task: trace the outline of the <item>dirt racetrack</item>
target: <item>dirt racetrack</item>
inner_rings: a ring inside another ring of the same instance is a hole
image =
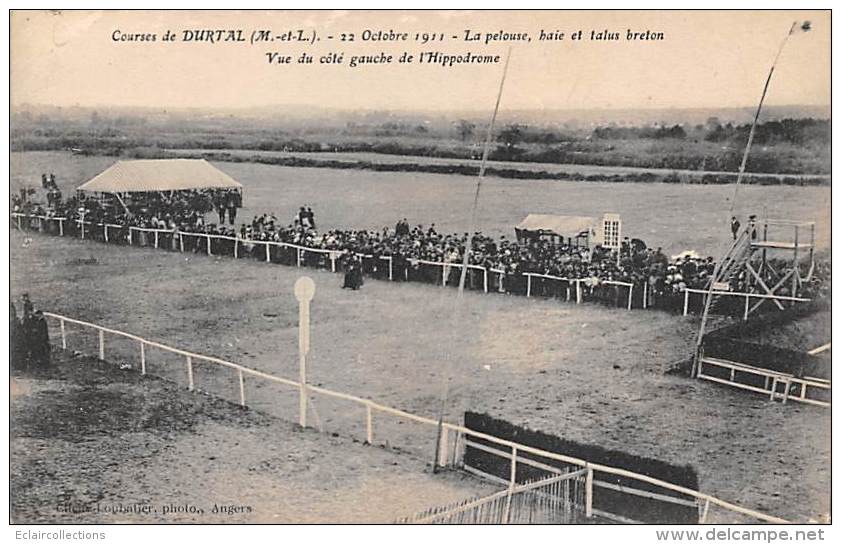
[[[310,364],[310,382],[434,418],[448,361],[452,379],[447,418],[455,420],[467,409],[482,411],[542,431],[698,468],[701,490],[728,500],[792,520],[818,519],[829,511],[829,410],[769,402],[765,397],[662,374],[663,365],[687,356],[698,321],[658,311],[632,311],[496,295],[465,294],[466,306],[457,326],[447,316],[452,312],[453,290],[429,286],[369,281],[359,293],[340,290],[340,276],[307,269],[318,285],[313,307],[313,348]],[[16,232],[12,237],[12,296],[28,291],[40,307],[291,378],[297,377],[297,308],[290,292],[302,270],[257,262],[183,255],[34,235],[27,246]],[[431,455],[433,435],[375,418],[375,435],[424,459]],[[364,414],[342,405],[319,401],[315,404],[326,430],[358,437]],[[249,381],[246,388],[258,407],[294,422],[296,396]],[[230,398],[235,390],[235,377],[214,368],[197,368],[197,386]],[[151,371],[184,383],[183,361],[149,353]],[[107,357],[137,366],[137,345],[107,340]],[[95,354],[96,334],[69,327],[69,347]]]
[[[432,474],[422,461],[410,456],[309,430],[302,432],[292,424],[201,394],[192,394],[173,384],[89,358],[54,352],[54,369],[37,373],[15,373],[11,379],[11,522],[21,523],[387,523],[431,506],[496,491],[495,487],[455,473]]]

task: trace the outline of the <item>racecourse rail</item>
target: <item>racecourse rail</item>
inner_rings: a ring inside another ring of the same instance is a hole
[[[684,503],[688,501],[673,496],[620,486],[609,482],[594,481],[594,473],[602,473],[631,479],[690,497],[699,510],[699,522],[706,523],[711,505],[760,521],[772,523],[790,523],[783,519],[734,504],[710,495],[649,476],[544,450],[476,431],[454,423],[442,422],[438,464],[444,466],[451,458],[454,466],[458,466],[458,444],[470,445],[510,460],[511,472],[510,480],[501,482],[512,487],[516,485],[516,467],[519,462],[560,474],[561,469],[518,455],[522,453],[579,467],[586,472],[585,516],[601,515],[610,518],[610,513],[593,510],[594,487],[603,487],[639,496],[671,502]],[[308,399],[311,394],[349,401],[365,410],[365,443],[374,444],[374,413],[381,414],[418,423],[434,429],[440,424],[436,420],[397,409],[360,397],[276,376],[221,359],[173,347],[129,333],[50,312],[44,312],[45,316],[58,321],[62,348],[68,350],[67,323],[98,331],[98,359],[106,361],[106,333],[138,342],[141,374],[147,375],[146,347],[152,347],[184,357],[185,370],[189,391],[196,391],[193,361],[203,361],[232,369],[237,372],[240,406],[247,407],[245,376],[281,384],[297,390],[300,397]],[[469,439],[483,440],[511,451],[501,451]],[[469,471],[487,478],[501,480],[473,469]],[[450,443],[450,434],[454,434],[454,440]]]
[[[223,240],[232,243],[233,258],[238,259],[244,252],[239,248],[253,248],[249,255],[254,256],[253,249],[261,245],[265,247],[265,261],[273,264],[271,248],[287,248],[295,252],[295,266],[304,266],[307,254],[326,256],[330,263],[330,271],[337,272],[337,262],[343,252],[339,250],[319,249],[286,242],[247,239],[216,234],[139,227],[86,221],[76,218],[73,222],[81,239],[86,239],[86,227],[99,227],[104,243],[119,242],[121,233],[127,245],[134,245],[135,233],[141,233],[144,238],[148,235],[153,236],[153,241],[139,240],[137,246],[161,248],[161,242],[166,236],[173,244],[177,236],[179,252],[185,252],[185,238],[194,238],[198,240],[190,251],[196,251],[201,243],[203,252],[209,256],[213,255],[212,240]],[[545,287],[544,281],[555,282],[556,288],[549,290],[569,302],[574,299],[576,304],[583,303],[588,286],[592,296],[594,287],[590,278],[570,278],[524,271],[521,276],[526,278],[523,293],[526,297],[532,297],[537,286]],[[627,302],[620,305],[630,310],[634,308],[634,291],[636,286],[640,300],[636,307],[646,309],[649,305],[649,287],[647,281],[639,285],[629,282],[599,279],[597,286],[612,286],[616,291],[614,301],[619,306],[619,289],[627,289]],[[12,212],[11,215],[19,229],[35,230],[44,233],[44,222],[55,222],[57,228],[47,229],[65,237],[65,222],[72,220],[62,217],[52,217]],[[511,275],[501,270],[468,263],[467,270],[480,274],[482,290],[486,293],[492,291],[489,281],[495,273],[499,291]],[[763,294],[726,291],[712,291],[713,296],[743,297],[745,301],[744,319],[747,319],[751,301],[772,298],[794,302],[809,302],[808,298],[778,296],[772,297]],[[420,259],[405,259],[408,264],[440,267],[440,284],[446,287],[452,270],[462,269],[465,265],[455,262],[439,262]],[[704,290],[685,288],[682,292],[683,298],[682,315],[690,314],[690,296],[697,294],[702,299],[708,292]],[[394,260],[392,256],[378,256],[380,260],[388,263],[387,280],[395,281]],[[409,266],[403,269],[404,281],[409,281]],[[373,255],[356,253],[361,259],[374,259]],[[109,236],[109,228],[116,236]],[[93,228],[88,228],[88,239]]]

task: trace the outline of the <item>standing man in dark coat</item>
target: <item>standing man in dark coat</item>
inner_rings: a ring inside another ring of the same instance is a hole
[[[10,369],[19,369],[24,367],[24,356],[22,348],[21,328],[21,324],[17,317],[16,308],[10,300]]]
[[[39,309],[33,315],[31,328],[30,349],[30,354],[31,364],[38,369],[47,369],[50,365],[50,349],[48,329],[46,318]]]
[[[735,215],[731,219],[731,223],[730,223],[732,235],[734,240],[736,240],[738,233],[739,230],[741,225]]]

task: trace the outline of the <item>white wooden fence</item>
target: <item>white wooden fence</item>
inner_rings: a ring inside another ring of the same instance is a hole
[[[744,298],[744,310],[743,319],[746,321],[751,310],[750,301],[754,298],[754,302],[765,299],[769,299],[779,301],[802,302],[810,302],[811,299],[806,298],[777,295],[772,295],[757,293],[748,293],[733,291],[714,290],[710,292],[712,296],[719,296],[740,297]],[[708,295],[708,291],[704,290],[689,288],[684,288],[684,294],[683,315],[686,316],[689,312],[689,300],[690,294],[698,294],[704,296]]]
[[[655,478],[626,470],[540,449],[476,431],[454,423],[444,422],[441,436],[439,466],[457,462],[459,448],[472,438],[489,442],[507,450],[502,451],[473,442],[470,447],[482,446],[499,456],[509,460],[511,467],[510,485],[516,485],[515,477],[517,463],[525,463],[559,473],[558,468],[519,455],[523,453],[579,467],[587,471],[586,509],[588,518],[593,514],[592,506],[595,472],[627,478],[655,486],[660,489],[676,492],[695,501],[699,509],[701,523],[705,522],[711,505],[716,506],[727,512],[745,516],[753,522],[789,523],[783,519],[734,504],[705,493],[680,486]],[[437,428],[438,423],[435,419],[421,416],[383,405],[371,400],[276,376],[215,357],[204,355],[173,347],[132,334],[50,312],[44,312],[45,316],[58,321],[62,349],[68,349],[67,323],[98,331],[98,356],[102,361],[107,358],[106,333],[137,342],[141,374],[147,374],[147,347],[154,347],[184,358],[183,371],[186,375],[189,390],[195,390],[194,361],[203,361],[235,370],[237,374],[240,405],[247,407],[246,378],[258,379],[287,386],[298,391],[299,395],[317,395],[351,402],[365,411],[365,443],[374,444],[375,434],[374,415],[384,415],[404,421],[419,423],[429,429]],[[634,495],[652,496],[656,494],[614,485],[610,488]],[[607,488],[613,484],[598,482]],[[668,497],[674,501],[680,499]]]
[[[768,395],[771,401],[779,399],[784,403],[790,400],[802,403],[827,407],[832,406],[830,402],[807,396],[813,390],[831,391],[831,381],[814,377],[807,377],[799,378],[789,374],[717,358],[709,357],[700,357],[698,365],[698,378]],[[756,376],[765,379],[762,387],[738,381],[745,375]],[[729,371],[728,375],[724,378],[704,372],[704,366],[723,369]],[[791,393],[796,390],[796,394]]]
[[[215,239],[230,241],[233,245],[233,258],[240,258],[243,246],[263,246],[265,250],[265,262],[271,262],[271,247],[295,249],[296,253],[295,265],[299,267],[303,266],[306,254],[324,255],[329,259],[331,272],[337,272],[337,261],[343,252],[339,250],[313,248],[287,242],[256,240],[214,234],[150,228],[103,223],[96,223],[75,219],[81,239],[90,239],[91,227],[102,227],[104,242],[111,242],[115,232],[127,231],[125,242],[129,245],[134,245],[134,233],[152,234],[152,243],[144,244],[159,249],[162,235],[177,237],[179,252],[185,252],[184,239],[193,237],[205,240],[203,252],[213,256],[211,240]],[[531,297],[533,293],[533,283],[535,278],[545,279],[565,283],[565,299],[579,304],[584,301],[582,284],[587,285],[588,280],[584,278],[568,278],[538,273],[526,272],[521,274],[526,278],[526,296]],[[36,229],[43,233],[43,221],[53,221],[57,223],[60,237],[65,235],[67,218],[25,214],[13,212],[11,216],[16,220],[18,228],[22,230],[24,226],[23,221],[28,221],[27,229]],[[441,285],[446,286],[448,282],[450,271],[462,269],[465,265],[458,262],[440,262],[411,258],[406,260],[411,265],[419,264],[441,268]],[[497,274],[501,284],[511,277],[503,270],[487,268],[479,265],[470,264],[466,267],[481,274],[483,291],[489,293],[489,278],[491,274]],[[627,288],[627,309],[632,310],[634,283],[610,280],[599,280],[598,284]],[[393,256],[378,256],[380,260],[388,263],[388,280],[395,280]],[[647,307],[647,285],[643,283],[642,309]],[[371,259],[375,256],[358,253],[355,255],[363,259]],[[405,267],[403,280],[409,280],[409,268]],[[34,219],[38,222],[35,228],[31,224]]]

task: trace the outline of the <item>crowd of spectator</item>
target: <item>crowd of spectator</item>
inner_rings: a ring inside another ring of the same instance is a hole
[[[75,197],[62,202],[53,202],[45,209],[29,202],[25,195],[13,195],[13,210],[29,213],[68,217],[67,228],[73,231],[75,219],[83,218],[92,225],[105,224],[140,227],[171,232],[156,237],[158,246],[174,250],[202,252],[211,248],[213,253],[255,257],[281,263],[349,269],[356,267],[360,273],[351,283],[361,286],[361,274],[401,281],[420,281],[458,285],[464,256],[468,241],[468,233],[443,234],[438,232],[435,225],[411,227],[406,218],[382,230],[330,229],[320,233],[316,226],[315,215],[310,206],[302,206],[290,221],[280,221],[274,213],[256,216],[236,229],[233,225],[206,223],[205,218],[217,201],[227,206],[231,195],[210,191],[188,191],[171,198],[159,197],[130,212],[115,206],[105,208],[92,199],[81,201]],[[588,297],[620,305],[627,304],[628,284],[635,286],[636,306],[659,307],[681,307],[684,289],[706,289],[716,266],[712,257],[702,257],[690,252],[671,258],[659,248],[648,247],[642,240],[625,238],[619,250],[596,246],[592,248],[539,239],[519,240],[502,236],[497,239],[478,232],[471,237],[467,287],[524,295],[527,289],[537,296],[570,297],[571,282],[534,277],[529,282],[524,274],[528,273],[581,281]],[[829,288],[829,267],[822,265],[798,294],[806,296],[819,295]],[[322,251],[300,255],[287,248],[265,247],[265,241],[282,242]],[[744,271],[730,279],[730,290],[747,291],[752,280]],[[204,242],[198,237],[184,237],[179,241],[173,233],[196,233],[217,235],[237,239],[236,243],[215,239]],[[143,232],[135,232],[137,245],[150,245],[149,237]],[[130,234],[126,232],[112,232],[110,241],[124,242]],[[109,238],[95,228],[89,227],[89,237]],[[778,271],[786,264],[778,261],[772,268]],[[789,294],[784,285],[777,293]],[[427,263],[444,263],[433,267]]]

